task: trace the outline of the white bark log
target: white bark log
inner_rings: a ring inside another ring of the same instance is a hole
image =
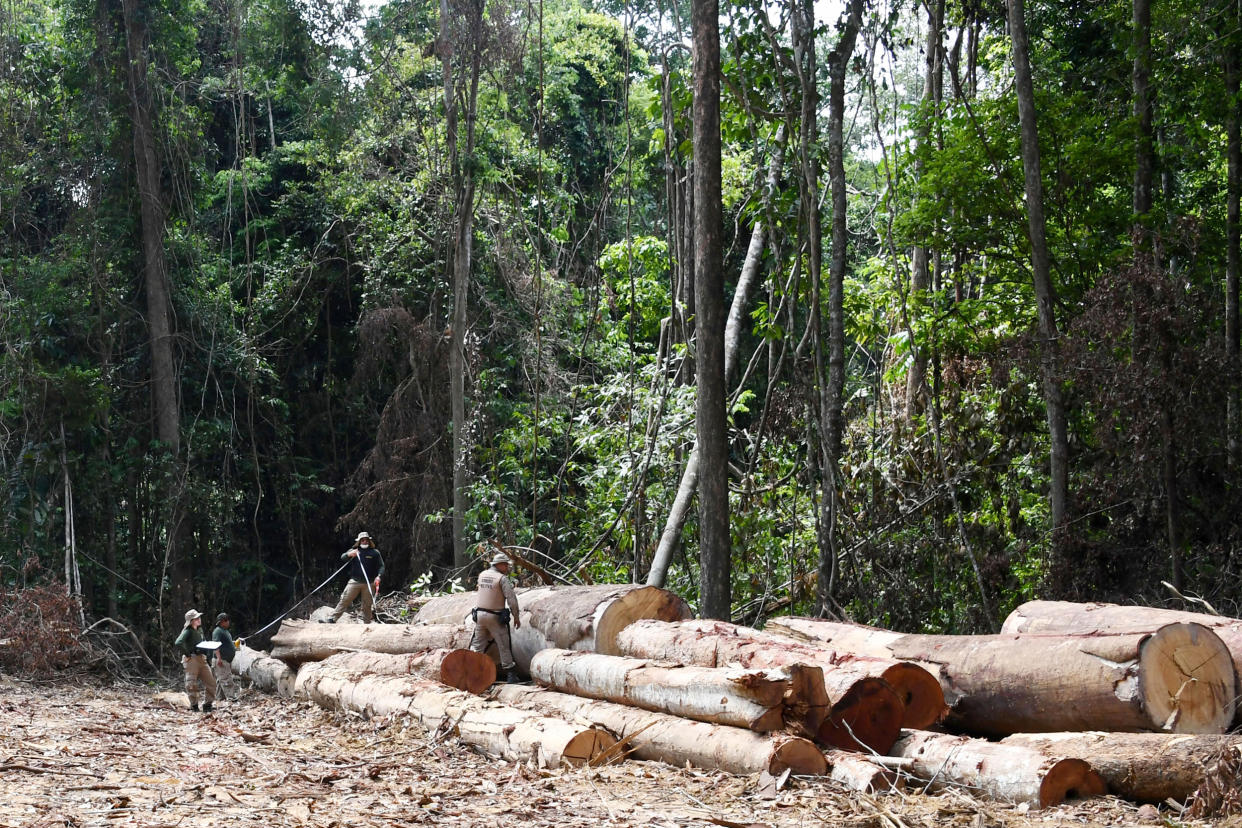
[[[904,731],[889,754],[911,760],[907,771],[933,789],[951,785],[966,788],[975,796],[1012,804],[1025,803],[1033,807],[1050,807],[1072,798],[1083,798],[1105,794],[1106,786],[1102,778],[1084,760],[1049,756],[1031,748],[924,731]]]
[[[232,666],[234,672],[246,678],[259,690],[286,698],[293,698],[297,673],[286,663],[267,654],[244,645],[237,646]]]
[[[469,647],[470,632],[459,624],[453,625],[422,626],[395,624],[321,624],[285,618],[272,640],[272,656],[294,665],[309,661],[317,661],[342,652],[364,651],[397,654],[405,654],[445,648],[452,649]]]
[[[507,704],[572,717],[604,727],[615,734],[626,752],[639,759],[664,762],[678,767],[690,766],[739,774],[751,774],[765,771],[776,776],[787,769],[799,775],[822,775],[828,770],[824,754],[808,740],[781,734],[763,735],[739,728],[698,722],[612,703],[593,700],[544,689],[518,685],[502,685],[497,688],[496,697]]]
[[[828,711],[821,669],[802,665],[764,669],[724,668],[663,665],[646,660],[548,648],[536,654],[529,665],[532,677],[540,683],[565,693],[625,704],[705,722],[723,724],[764,732],[790,728],[792,732],[814,736]]]

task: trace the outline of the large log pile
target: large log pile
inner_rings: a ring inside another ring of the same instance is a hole
[[[715,621],[690,620],[685,602],[661,589],[631,586],[537,588],[521,592],[523,627],[514,636],[515,657],[542,687],[503,685],[476,696],[495,679],[490,659],[461,649],[470,638],[472,593],[428,600],[412,625],[336,625],[286,621],[274,637],[272,657],[242,647],[234,667],[265,690],[371,715],[408,714],[438,733],[450,732],[491,755],[550,766],[635,758],[741,773],[825,775],[854,790],[886,789],[907,775],[928,786],[957,785],[979,796],[1040,807],[1107,791],[1140,802],[1188,798],[1205,784],[1208,764],[1225,748],[1237,750],[1242,738],[1220,735],[1232,717],[1237,678],[1228,646],[1205,625],[1166,617],[1121,621],[1093,614],[1090,629],[988,636],[926,636],[804,619],[774,619],[763,632]],[[946,697],[954,704],[943,724],[957,733],[927,732],[943,716]],[[921,726],[909,727],[912,706]]]
[[[987,636],[909,635],[825,621],[803,619],[797,623],[798,635],[822,641],[828,646],[939,665],[946,698],[953,700],[948,723],[965,732],[998,737],[1014,733],[1098,730],[1133,732],[1223,733],[1232,719],[1236,685],[1233,663],[1223,642],[1205,626],[1185,622],[1166,624],[1148,632],[1005,634]]]

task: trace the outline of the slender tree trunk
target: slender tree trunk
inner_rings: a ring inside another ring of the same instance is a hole
[[[454,216],[454,238],[451,259],[451,278],[454,296],[449,361],[452,428],[453,479],[453,537],[454,565],[459,569],[468,565],[470,560],[465,537],[465,513],[468,507],[467,487],[470,443],[467,435],[466,384],[466,346],[467,312],[472,256],[475,181],[472,167],[461,163],[462,154],[469,159],[474,149],[477,91],[481,62],[482,2],[478,0],[469,3],[471,16],[469,29],[472,35],[469,51],[469,75],[467,79],[465,105],[466,132],[464,150],[458,146],[458,87],[453,76],[450,8],[447,0],[441,0],[440,40],[446,116],[446,141],[450,155],[455,195]]]
[[[692,0],[694,115],[694,212],[695,356],[697,391],[696,419],[699,456],[700,612],[703,617],[729,619],[731,607],[731,541],[729,523],[728,460],[728,429],[725,398],[724,341],[726,314],[722,262],[719,0]]]
[[[938,117],[939,91],[938,79],[941,65],[941,40],[944,0],[932,0],[928,5],[928,31],[926,51],[925,84],[923,92],[923,110],[917,129],[916,140],[925,150],[931,139],[931,124],[933,117]],[[925,406],[928,355],[918,337],[910,330],[911,363],[907,378],[906,401],[906,418],[913,419]],[[927,292],[931,282],[929,264],[930,250],[922,244],[913,247],[909,305],[911,314],[926,313]],[[916,156],[914,174],[916,178],[921,177],[923,169],[922,160]]]
[[[174,328],[170,286],[163,243],[167,210],[161,179],[161,169],[154,126],[154,100],[149,84],[149,33],[145,23],[150,10],[142,0],[121,0],[127,60],[125,79],[130,108],[136,179],[140,204],[143,276],[151,354],[151,388],[156,437],[166,447],[171,459],[171,486],[168,492],[170,516],[166,550],[166,564],[171,583],[171,602],[173,606],[188,605],[192,597],[190,568],[185,549],[184,509],[181,504],[184,472],[180,467],[180,422],[178,381],[173,348]]]
[[[1055,310],[1055,292],[1051,280],[1050,257],[1046,237],[1036,112],[1023,0],[1008,0],[1008,19],[1011,33],[1020,126],[1033,281],[1038,313],[1038,325],[1041,342],[1040,355],[1042,381],[1050,440],[1050,507],[1055,549],[1060,547],[1067,516],[1068,490],[1068,430],[1065,406],[1059,376],[1059,338]]]
[[[1228,111],[1226,125],[1227,187],[1226,234],[1226,347],[1229,363],[1235,371],[1242,371],[1242,362],[1239,358],[1240,343],[1239,306],[1239,273],[1242,268],[1242,234],[1240,230],[1240,201],[1242,197],[1242,94],[1240,88],[1242,37],[1239,33],[1242,17],[1236,3],[1230,3],[1232,11],[1228,17],[1233,35],[1225,40],[1224,70]],[[1236,380],[1228,395],[1227,444],[1230,467],[1235,471],[1242,466],[1242,391]]]
[[[1132,203],[1136,223],[1141,223],[1144,216],[1152,209],[1154,165],[1154,148],[1152,110],[1149,86],[1151,67],[1151,9],[1150,0],[1132,0],[1133,55],[1132,78],[1133,112],[1136,124],[1135,169],[1133,186]]]
[[[836,581],[838,555],[836,529],[838,507],[837,481],[844,429],[845,341],[843,298],[848,249],[847,196],[844,162],[844,142],[845,78],[861,25],[863,0],[850,0],[845,12],[843,25],[839,26],[839,41],[828,57],[829,97],[828,173],[832,207],[831,255],[829,275],[827,365],[826,385],[821,397],[822,457],[824,466],[821,471],[824,488],[822,503],[825,545],[821,545],[818,587],[818,612],[827,613]]]

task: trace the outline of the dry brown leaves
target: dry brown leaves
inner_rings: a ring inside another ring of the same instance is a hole
[[[932,797],[909,792],[873,797],[847,792],[822,779],[765,780],[630,761],[607,767],[549,771],[486,758],[450,738],[434,741],[404,720],[364,719],[246,691],[239,702],[222,704],[213,715],[191,714],[171,687],[33,684],[0,675],[0,828],[173,827],[340,828],[419,825],[524,827],[649,826],[676,828],[723,826],[836,826],[844,828],[1030,828],[1133,825],[1139,820],[1133,804],[1107,798],[1037,812],[980,802],[958,791]]]

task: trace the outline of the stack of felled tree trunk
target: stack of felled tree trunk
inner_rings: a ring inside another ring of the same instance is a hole
[[[775,619],[762,631],[721,622],[690,619],[686,602],[663,589],[627,586],[540,587],[520,592],[522,626],[511,633],[517,665],[536,685],[494,685],[495,656],[468,652],[474,594],[438,597],[425,603],[411,625],[284,623],[273,639],[270,655],[243,648],[235,665],[264,690],[374,715],[406,714],[498,757],[548,765],[614,762],[626,756],[739,773],[827,775],[856,790],[883,790],[910,776],[929,786],[960,785],[983,797],[1038,806],[1109,792],[1138,801],[1184,800],[1204,781],[1208,759],[1236,743],[1224,733],[1235,715],[1237,649],[1210,629],[1211,617],[1127,616],[1125,622],[1095,613],[1088,624],[1071,623],[1070,608],[1056,604],[1039,616],[1029,604],[1015,612],[999,636],[908,635],[856,625],[795,618]]]

